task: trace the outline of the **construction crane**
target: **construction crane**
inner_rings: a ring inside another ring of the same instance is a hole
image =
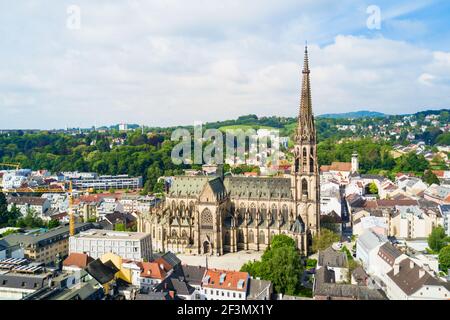
[[[69,232],[72,237],[75,233],[75,220],[73,212],[73,196],[72,181],[69,181],[69,186],[68,190],[61,189],[41,188],[33,188],[29,187],[25,188],[7,189],[0,189],[0,193],[43,193],[41,194],[48,193],[68,193],[69,215]]]
[[[14,170],[19,170],[20,168],[20,164],[18,163],[0,163],[0,166],[13,167],[16,169]]]

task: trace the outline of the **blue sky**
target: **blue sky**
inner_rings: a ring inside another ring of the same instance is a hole
[[[0,5],[0,106],[2,113],[0,128],[57,128],[113,124],[122,122],[161,126],[230,119],[245,114],[295,116],[298,109],[301,65],[305,40],[309,43],[314,114],[354,111],[366,109],[388,113],[408,113],[429,108],[450,108],[450,1],[431,1],[280,0],[217,1],[213,0],[107,1],[72,0],[10,1],[3,0]],[[380,9],[380,29],[367,28],[367,21],[370,17],[366,10],[372,4]],[[74,16],[66,10],[73,4],[80,9],[80,29],[66,27]]]

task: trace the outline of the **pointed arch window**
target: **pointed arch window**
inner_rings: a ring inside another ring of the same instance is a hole
[[[260,215],[259,219],[262,220],[266,220],[267,218],[267,209],[265,204],[262,204],[261,208],[260,209]]]
[[[275,221],[277,217],[277,207],[274,203],[272,206],[271,213],[271,217],[272,221]]]
[[[263,230],[262,229],[259,233],[259,244],[265,244],[265,234]]]
[[[248,243],[254,243],[254,234],[253,230],[250,230],[248,234]]]
[[[284,223],[287,223],[288,219],[288,209],[287,205],[283,205],[282,210],[282,218]]]
[[[238,243],[244,243],[244,233],[242,229],[238,230],[238,232],[237,239]]]
[[[307,166],[307,150],[305,146],[303,149],[303,152],[302,163],[304,170],[305,170]]]
[[[252,203],[251,206],[250,212],[251,216],[251,220],[253,221],[256,220],[256,207],[254,203]]]
[[[304,177],[302,180],[302,195],[307,197],[306,198],[310,197],[309,196],[308,191],[308,183],[306,179]]]
[[[226,245],[230,245],[230,232],[228,231],[226,231],[224,237],[224,244]]]

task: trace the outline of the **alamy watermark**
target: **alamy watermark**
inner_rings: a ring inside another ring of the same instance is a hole
[[[77,30],[81,29],[81,10],[80,6],[76,5],[69,5],[66,10],[67,14],[66,27],[70,30]]]
[[[222,164],[226,163],[234,165],[243,164],[252,164],[257,165],[270,164],[277,164],[280,157],[280,139],[279,130],[274,128],[256,130],[251,128],[239,129],[241,128],[224,130],[214,129],[209,129],[203,130],[202,123],[195,123],[194,127],[193,134],[187,129],[180,128],[173,131],[170,140],[179,142],[172,150],[171,157],[173,163],[177,165],[183,164]]]
[[[371,30],[375,30],[373,29],[380,30],[381,28],[381,10],[379,6],[375,5],[371,5],[367,7],[366,12],[369,16],[366,21],[367,28]]]

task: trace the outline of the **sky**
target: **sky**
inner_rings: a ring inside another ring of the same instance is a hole
[[[317,114],[370,110],[393,114],[412,113],[420,110],[450,108],[450,0],[402,0],[394,1],[370,0],[244,0],[127,0],[28,0],[14,1],[0,0],[0,129],[47,129],[71,127],[85,127],[129,123],[152,126],[192,125],[196,121],[204,122],[231,119],[248,114],[263,116],[296,116],[298,112],[304,47],[307,40],[310,59],[313,111]]]

